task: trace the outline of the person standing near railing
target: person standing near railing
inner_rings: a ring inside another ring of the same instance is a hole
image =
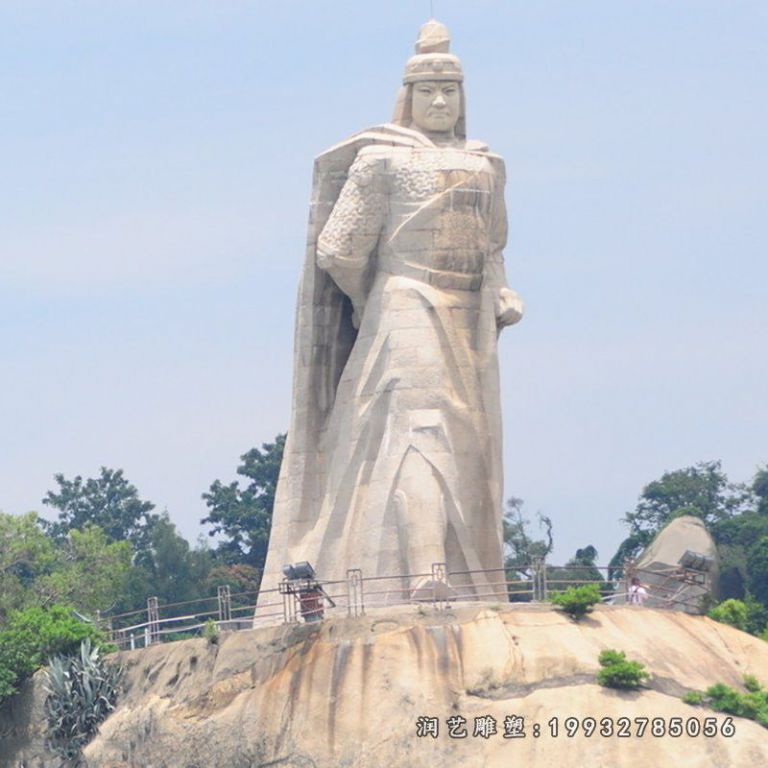
[[[649,596],[648,585],[642,584],[637,576],[633,576],[630,585],[628,592],[627,600],[629,604],[643,605]]]

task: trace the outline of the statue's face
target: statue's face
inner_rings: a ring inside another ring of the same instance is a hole
[[[452,132],[459,118],[461,97],[459,83],[450,81],[425,81],[414,83],[412,94],[412,122],[418,129],[434,132]]]

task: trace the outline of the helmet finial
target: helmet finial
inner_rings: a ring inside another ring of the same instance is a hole
[[[411,57],[407,63],[403,80],[405,84],[427,80],[447,80],[460,82],[464,79],[460,59],[449,52],[450,44],[450,35],[445,25],[431,18],[427,23],[421,27],[415,47],[415,55]]]

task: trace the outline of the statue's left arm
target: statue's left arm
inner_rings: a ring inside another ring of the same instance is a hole
[[[497,325],[499,329],[517,323],[523,316],[524,304],[517,292],[508,287],[504,265],[503,252],[507,239],[507,217],[504,193],[506,178],[504,163],[500,157],[496,156],[490,159],[495,171],[494,178],[493,204],[490,221],[489,242],[489,249],[485,264],[484,281],[493,294]]]

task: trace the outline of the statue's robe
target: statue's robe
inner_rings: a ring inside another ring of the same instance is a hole
[[[358,134],[318,156],[315,166],[306,263],[300,289],[296,324],[293,410],[277,492],[262,591],[277,588],[285,564],[308,559],[322,580],[344,580],[348,569],[361,568],[363,577],[413,576],[366,587],[366,591],[393,588],[393,601],[399,601],[430,576],[432,563],[447,563],[456,595],[504,599],[501,512],[502,507],[501,442],[496,311],[499,290],[506,285],[501,252],[506,240],[503,161],[478,142],[464,142],[458,147],[437,147],[420,132],[389,123]],[[261,594],[258,612],[276,597]]]

